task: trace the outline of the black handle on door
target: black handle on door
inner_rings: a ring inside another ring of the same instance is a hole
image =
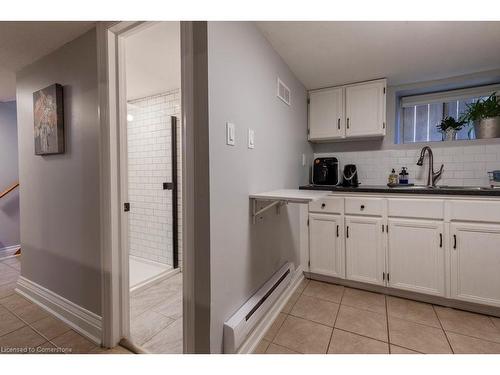
[[[347,127],[349,130],[349,118],[347,118]]]
[[[340,123],[341,119],[339,117],[338,122],[338,128],[340,131]]]
[[[324,208],[326,207],[326,204],[324,203],[322,203],[321,207]]]
[[[349,238],[349,226],[347,226],[346,231],[346,237]]]
[[[442,248],[442,233],[438,234],[440,235],[440,243],[439,247]]]
[[[337,225],[336,230],[336,236],[339,237],[339,225]]]
[[[366,205],[361,205],[360,208],[362,210],[364,210],[365,206]]]
[[[453,235],[454,239],[454,244],[453,248],[456,249],[457,247],[457,241],[456,234]]]

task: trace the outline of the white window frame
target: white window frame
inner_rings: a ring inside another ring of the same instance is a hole
[[[403,141],[404,134],[403,133],[403,109],[420,105],[429,105],[435,103],[444,103],[471,98],[472,97],[485,97],[489,96],[493,93],[496,92],[500,93],[500,84],[493,84],[491,85],[486,85],[454,90],[446,90],[425,94],[401,96],[399,99],[398,110],[398,136],[395,140],[397,144],[413,144],[426,143],[426,141],[405,143]]]

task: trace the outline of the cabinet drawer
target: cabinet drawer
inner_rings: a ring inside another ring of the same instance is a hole
[[[458,201],[450,201],[450,220],[463,221],[470,221],[493,222],[495,223],[500,222],[500,201],[474,200],[466,201],[468,200]]]
[[[309,203],[309,212],[330,213],[339,213],[337,214],[343,213],[344,209],[344,199],[337,197],[326,197],[328,198],[323,198],[313,201]]]
[[[385,200],[381,198],[345,198],[345,210],[346,214],[354,214],[367,215],[382,216],[384,212],[384,204]]]
[[[437,199],[388,199],[388,216],[393,217],[400,217],[430,219],[444,219],[444,201]]]

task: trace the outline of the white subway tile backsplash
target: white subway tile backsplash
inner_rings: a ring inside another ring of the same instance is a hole
[[[500,144],[495,145],[482,145],[447,147],[433,149],[434,157],[434,167],[436,171],[444,163],[444,172],[441,179],[436,184],[441,185],[473,186],[478,185],[485,186],[489,184],[487,172],[493,170],[500,170]],[[392,168],[399,172],[403,166],[408,168],[411,183],[420,184],[426,184],[428,161],[426,157],[423,167],[418,167],[416,163],[420,154],[420,148],[410,150],[389,150],[318,153],[314,156],[334,156],[338,158],[342,169],[345,164],[357,164],[360,182],[365,185],[385,185]]]

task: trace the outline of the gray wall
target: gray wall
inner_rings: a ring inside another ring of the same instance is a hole
[[[211,352],[216,353],[222,351],[223,323],[286,261],[299,262],[299,210],[294,204],[283,209],[279,217],[272,209],[255,225],[251,223],[249,194],[283,188],[294,188],[308,180],[308,168],[301,165],[302,152],[310,156],[312,151],[307,141],[306,126],[307,122],[306,91],[252,22],[208,22],[209,111],[210,176],[211,290]],[[291,88],[291,107],[285,104],[276,97],[277,75]],[[227,121],[236,123],[236,147],[225,145],[225,125]],[[247,128],[255,129],[255,150],[247,149]]]
[[[95,29],[85,34],[20,71],[17,75],[17,100],[19,151],[19,172],[21,188],[21,243],[23,251],[22,264],[22,276],[47,288],[96,314],[101,314],[100,232],[99,215],[99,142],[96,37]],[[34,155],[33,126],[33,92],[54,83],[62,84],[64,91],[64,112],[66,139],[66,150],[64,154],[41,157]]]
[[[377,150],[406,149],[420,149],[423,144],[395,144],[395,135],[397,123],[397,110],[400,96],[422,94],[437,91],[450,90],[473,86],[487,85],[500,82],[500,69],[494,70],[430,81],[420,82],[397,86],[390,86],[390,81],[387,91],[387,105],[386,109],[387,135],[383,138],[359,141],[345,141],[329,143],[319,143],[313,144],[314,152],[319,153]],[[500,144],[500,139],[489,139],[487,140],[461,141],[451,142],[429,142],[433,148],[488,144]]]
[[[0,102],[0,192],[18,181],[18,148],[17,133],[16,106],[16,102]],[[19,190],[16,189],[0,200],[0,249],[11,246],[20,244],[19,221]]]

